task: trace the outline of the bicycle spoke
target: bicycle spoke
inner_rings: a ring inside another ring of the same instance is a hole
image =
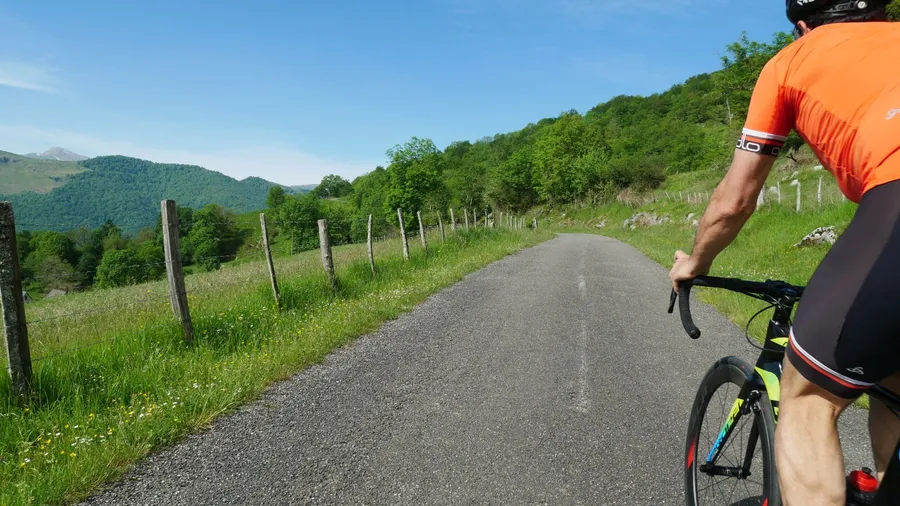
[[[733,503],[732,498],[733,500],[734,493],[740,480],[735,480],[730,494],[728,499],[727,504],[731,504]]]
[[[725,481],[728,480],[728,477],[719,477],[722,479],[720,479],[714,483],[712,483],[708,485],[697,490],[698,493],[708,489],[713,486],[720,484]]]

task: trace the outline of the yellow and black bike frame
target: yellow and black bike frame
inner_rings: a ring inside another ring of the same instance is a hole
[[[767,392],[773,415],[777,424],[780,396],[780,381],[782,373],[782,364],[789,339],[791,322],[790,317],[796,300],[788,299],[777,302],[775,306],[775,313],[769,323],[762,351],[752,371],[746,371],[746,381],[735,401],[734,405],[705,461],[705,465],[701,465],[700,470],[707,471],[716,468],[715,464],[732,433],[738,420],[743,416],[757,410],[762,392]],[[748,475],[752,457],[755,452],[758,436],[757,428],[754,424],[741,472],[743,476]]]
[[[786,348],[789,344],[791,321],[790,317],[797,300],[781,299],[775,306],[775,313],[769,323],[763,349],[752,371],[747,371],[746,382],[720,432],[716,442],[706,459],[705,464],[700,466],[700,470],[720,474],[723,468],[715,465],[726,442],[730,437],[738,420],[742,417],[757,409],[762,391],[767,393],[776,425],[778,420],[780,396],[780,383]],[[900,503],[900,443],[899,441],[879,489],[875,506],[895,506]],[[900,417],[900,395],[877,385],[869,390],[868,395],[882,402]],[[739,474],[743,477],[747,476],[758,440],[757,428],[754,423],[741,471],[729,470],[728,474]]]

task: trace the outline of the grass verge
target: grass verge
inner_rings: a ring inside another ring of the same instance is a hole
[[[332,295],[320,267],[314,269],[315,252],[290,262],[310,268],[285,267],[280,281],[284,309],[275,309],[266,277],[246,277],[248,270],[265,270],[265,266],[246,265],[188,280],[196,340],[192,346],[182,342],[180,327],[171,320],[171,311],[164,303],[89,316],[89,324],[74,324],[66,336],[37,346],[39,359],[35,364],[35,395],[27,406],[17,405],[9,396],[8,376],[0,378],[0,504],[20,505],[73,502],[82,499],[104,482],[120,476],[136,461],[149,452],[208,425],[217,416],[257,396],[268,385],[321,360],[332,350],[409,310],[436,291],[457,281],[463,276],[509,254],[551,238],[553,234],[482,229],[451,234],[445,244],[430,244],[428,255],[416,248],[409,263],[393,252],[378,255],[378,275],[372,279],[362,245],[335,249],[340,289]],[[156,293],[160,288],[155,284],[88,294],[91,305],[112,304],[144,292]],[[73,298],[64,309],[50,305],[35,309],[47,319],[89,303]],[[92,346],[71,346],[88,341]]]

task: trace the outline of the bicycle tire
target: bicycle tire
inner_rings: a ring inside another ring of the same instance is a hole
[[[751,461],[751,476],[743,478],[715,475],[701,470],[726,420],[733,413],[738,395],[745,384],[748,375],[753,373],[754,367],[738,357],[725,357],[710,368],[700,385],[691,412],[685,452],[685,501],[688,506],[782,506],[774,455],[774,442],[775,422],[767,392],[761,390],[760,397],[755,402],[759,409],[751,409],[737,419],[730,437],[720,445],[723,451],[715,464],[722,462],[724,467],[741,468],[755,430],[757,436]],[[739,451],[729,459],[726,452],[735,448]],[[760,470],[763,474],[762,481],[757,481]],[[717,393],[723,400],[720,404]],[[733,498],[738,491],[738,500]]]

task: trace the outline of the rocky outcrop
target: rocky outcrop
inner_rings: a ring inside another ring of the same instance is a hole
[[[837,234],[833,225],[828,227],[821,227],[814,230],[805,236],[801,241],[793,246],[799,248],[805,247],[823,245],[833,245],[837,239]]]
[[[643,212],[635,215],[623,222],[623,228],[629,228],[634,231],[635,229],[662,225],[671,221],[670,217],[666,216],[661,217],[655,214]]]

